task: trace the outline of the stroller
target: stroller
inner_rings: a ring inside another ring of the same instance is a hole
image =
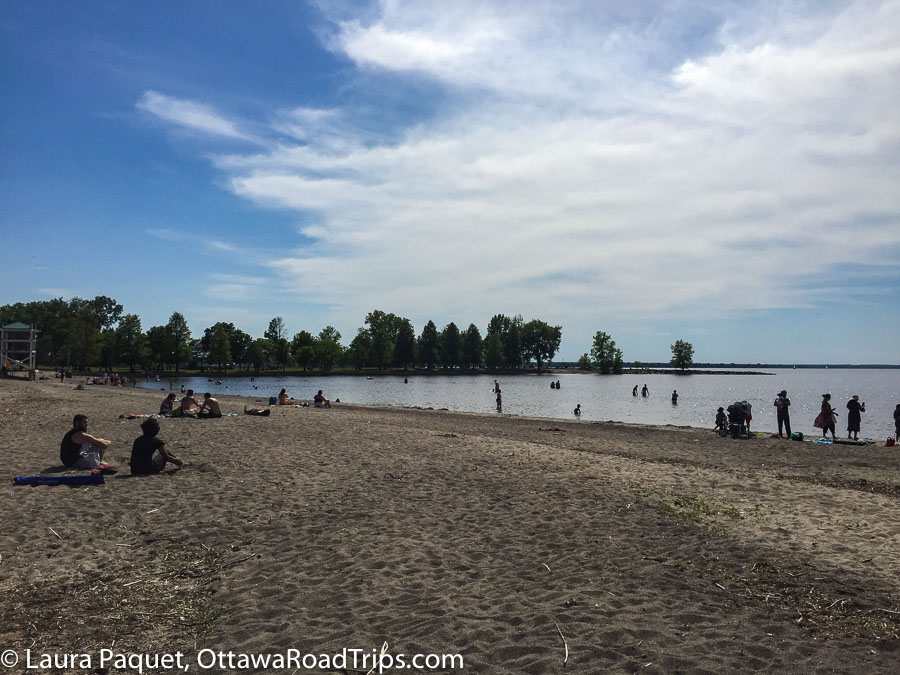
[[[733,439],[744,438],[750,438],[749,423],[752,418],[752,406],[745,400],[740,402],[736,402],[728,406],[727,411],[729,423],[728,428],[720,431],[720,435],[725,436],[730,435]]]

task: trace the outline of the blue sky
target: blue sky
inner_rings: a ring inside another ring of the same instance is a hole
[[[0,268],[0,303],[107,294],[141,317],[145,331],[180,310],[195,334],[222,319],[260,337],[273,316],[282,316],[290,333],[336,326],[348,344],[370,309],[409,317],[418,332],[427,321],[484,327],[495,312],[541,319],[564,327],[559,359],[575,359],[588,350],[597,329],[610,333],[629,360],[668,360],[675,339],[692,341],[697,361],[900,362],[900,1],[839,1],[507,2],[43,2],[0,1],[0,222],[5,260]]]

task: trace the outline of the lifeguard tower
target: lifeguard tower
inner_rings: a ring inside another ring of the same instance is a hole
[[[37,335],[40,331],[24,323],[16,322],[1,327],[0,332],[0,364],[4,375],[8,374],[14,365],[27,371],[28,379],[34,381],[36,377],[36,349]]]

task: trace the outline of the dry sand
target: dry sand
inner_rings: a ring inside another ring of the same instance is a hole
[[[162,392],[0,380],[0,444],[8,478],[0,489],[0,648],[46,653],[115,651],[196,653],[201,649],[256,653],[370,651],[388,641],[391,654],[461,654],[469,673],[711,672],[895,672],[900,658],[900,448],[819,445],[767,438],[739,441],[720,438],[710,431],[342,405],[326,410],[279,407],[268,418],[243,415],[243,406],[264,400],[221,396],[224,411],[239,414],[217,420],[161,419],[161,436],[190,466],[154,477],[129,477],[127,462],[141,420],[118,419],[121,414],[155,412]],[[107,457],[124,469],[101,487],[13,487],[11,476],[59,471],[58,446],[77,411],[89,415],[91,432],[114,441]]]

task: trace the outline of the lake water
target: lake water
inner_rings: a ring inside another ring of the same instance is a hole
[[[831,392],[834,409],[838,412],[837,435],[846,437],[846,403],[854,393],[866,404],[867,412],[862,415],[861,437],[883,440],[894,432],[893,410],[900,401],[900,369],[784,369],[764,375],[719,375],[631,374],[602,376],[578,372],[498,377],[502,391],[504,414],[575,420],[572,411],[580,402],[583,420],[675,425],[713,428],[717,408],[744,399],[753,405],[753,431],[777,431],[774,401],[777,392],[785,388],[791,400],[791,429],[818,436],[821,432],[812,426],[819,411],[823,393]],[[372,380],[361,376],[261,377],[253,384],[248,377],[226,378],[220,386],[201,377],[172,379],[176,391],[182,384],[198,393],[229,394],[267,398],[278,394],[282,387],[294,398],[309,399],[321,388],[328,399],[351,403],[426,407],[496,414],[493,375],[411,376],[405,385],[402,376],[375,376]],[[650,397],[632,396],[632,387],[648,385]],[[150,388],[169,387],[166,381],[140,384]],[[679,392],[678,406],[670,403],[673,389]],[[550,389],[550,381],[560,380],[561,389]]]

